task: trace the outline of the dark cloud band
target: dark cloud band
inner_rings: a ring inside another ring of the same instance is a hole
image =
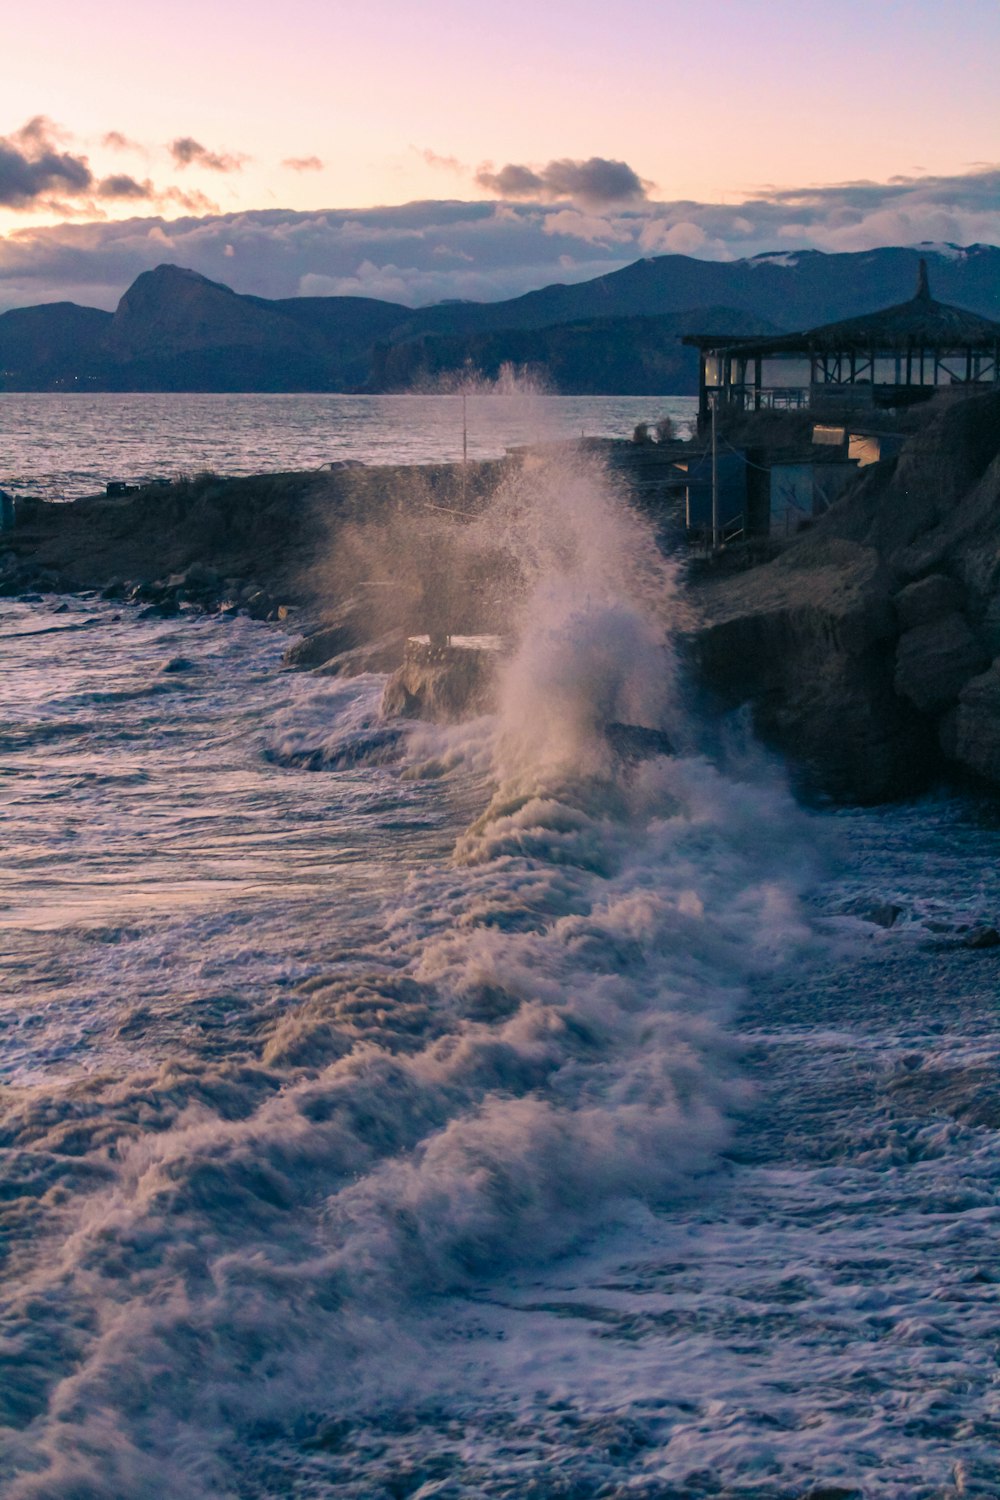
[[[191,136],[177,138],[169,144],[168,149],[176,166],[181,167],[196,166],[221,173],[239,172],[248,158],[243,155],[216,152],[208,149]]]
[[[615,204],[637,202],[645,199],[650,186],[625,162],[597,157],[582,161],[566,159],[555,160],[537,169],[525,165],[508,163],[497,171],[489,164],[480,167],[475,176],[476,183],[482,188],[504,198],[536,200],[543,202],[564,199],[575,200],[586,206],[601,208]]]
[[[94,179],[86,158],[60,149],[60,131],[45,116],[37,116],[12,136],[0,138],[0,205],[18,209],[27,208],[54,195],[72,197],[91,190]]]
[[[672,252],[721,261],[802,250],[855,251],[886,245],[1000,243],[1000,166],[964,174],[802,189],[760,190],[737,204],[637,201],[602,206],[573,201],[429,202],[347,212],[271,210],[218,214],[199,196],[170,187],[154,202],[189,211],[184,218],[149,217],[21,230],[0,240],[0,308],[63,298],[111,307],[137,274],[167,259],[259,296],[364,295],[417,305],[452,297],[490,300],[513,296],[553,281],[578,281],[604,274],[641,257]],[[87,187],[90,202],[140,204],[149,183],[119,174]]]

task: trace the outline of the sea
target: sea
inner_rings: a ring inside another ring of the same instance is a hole
[[[233,476],[282,470],[302,471],[345,462],[388,465],[412,465],[502,458],[508,449],[535,442],[580,438],[629,438],[641,422],[651,429],[667,418],[680,438],[691,435],[698,405],[692,397],[564,397],[545,395],[518,384],[473,388],[464,395],[323,395],[0,393],[0,489],[60,501],[101,491],[109,479],[131,483],[210,472]]]
[[[709,714],[686,681],[682,640],[694,617],[682,563],[659,557],[645,521],[593,458],[563,450],[518,470],[483,522],[523,569],[494,711],[450,726],[384,719],[381,675],[341,679],[284,668],[289,628],[238,617],[139,618],[138,608],[75,595],[0,600],[0,1491],[7,1500],[475,1500],[849,1500],[943,1500],[1000,1495],[1000,1006],[1000,949],[968,946],[968,932],[1000,916],[1000,814],[989,795],[943,787],[920,799],[874,810],[803,804],[742,716]],[[35,412],[15,447],[17,484],[68,494],[101,474],[301,464],[290,414],[314,413],[309,454],[377,461],[454,454],[453,404],[418,438],[423,404],[398,406],[399,449],[385,449],[387,418],[364,411],[378,438],[325,418],[355,398],[0,397],[0,413]],[[639,760],[615,753],[604,727],[617,720],[665,730],[676,752]],[[619,436],[664,408],[623,402]],[[571,423],[611,425],[610,403],[582,404]],[[536,411],[531,430],[572,431]]]

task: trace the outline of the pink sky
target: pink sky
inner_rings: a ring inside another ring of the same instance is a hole
[[[451,296],[493,299],[559,279],[579,281],[646,255],[677,252],[722,260],[787,249],[858,250],[881,244],[1000,242],[1000,114],[995,79],[1000,43],[999,0],[622,0],[615,6],[512,0],[487,8],[473,0],[340,0],[177,0],[169,9],[134,0],[53,0],[5,14],[0,159],[0,308],[65,298],[111,307],[137,273],[166,259],[243,290],[270,295],[358,292],[416,304]]]
[[[360,207],[434,197],[483,197],[472,176],[476,166],[598,156],[625,161],[665,199],[734,200],[763,185],[796,186],[924,173],[955,173],[1000,156],[995,70],[1000,51],[1000,5],[991,0],[697,0],[628,0],[613,6],[513,0],[488,8],[471,0],[345,3],[176,0],[169,8],[116,0],[84,7],[75,0],[52,0],[44,7],[19,6],[5,17],[4,135],[40,113],[64,126],[97,175],[118,172],[203,194],[222,208]],[[245,158],[240,171],[222,172],[196,163],[179,171],[164,147],[187,136],[219,155]],[[60,210],[40,207],[36,213],[4,213],[0,227],[58,219]],[[136,141],[140,151],[109,150],[100,143],[112,129]],[[323,167],[296,171],[280,163],[313,156]],[[454,168],[430,165],[424,151],[457,161]]]

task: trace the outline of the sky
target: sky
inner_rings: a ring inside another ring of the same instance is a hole
[[[580,280],[648,254],[676,252],[719,259],[792,248],[859,249],[881,243],[1000,241],[1000,110],[994,76],[1000,52],[1000,0],[620,0],[616,5],[515,0],[488,6],[480,0],[282,0],[175,0],[170,8],[125,0],[52,0],[5,14],[0,91],[0,308],[64,297],[110,308],[138,272],[167,259],[264,296],[352,291],[417,304],[449,296],[500,297],[554,280]]]

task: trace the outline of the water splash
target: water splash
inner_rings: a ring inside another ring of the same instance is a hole
[[[683,612],[675,573],[661,562],[650,533],[599,469],[566,452],[517,469],[463,535],[463,545],[486,535],[509,559],[512,649],[493,719],[427,733],[456,769],[439,784],[442,809],[478,800],[478,814],[457,827],[453,858],[421,863],[398,901],[374,915],[362,945],[331,949],[310,980],[261,1009],[232,1055],[208,1037],[160,1067],[24,1091],[4,1103],[3,1131],[36,1221],[7,1306],[0,1412],[11,1433],[0,1467],[10,1497],[131,1497],[160,1488],[191,1496],[235,1493],[235,1458],[267,1421],[293,1436],[313,1413],[390,1407],[423,1385],[447,1386],[447,1347],[428,1350],[428,1318],[446,1303],[523,1265],[567,1253],[638,1211],[665,1210],[709,1186],[741,1087],[725,1028],[746,976],[806,939],[795,898],[812,858],[800,819],[780,790],[732,782],[700,758],[660,760],[627,771],[614,757],[603,728],[611,718],[675,730],[681,710],[669,627]]]

